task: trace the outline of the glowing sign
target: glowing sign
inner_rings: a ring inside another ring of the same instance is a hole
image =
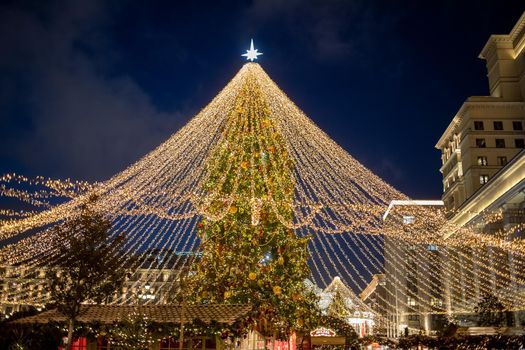
[[[310,332],[310,336],[315,337],[335,337],[336,335],[336,333],[332,330],[327,328],[321,327]]]

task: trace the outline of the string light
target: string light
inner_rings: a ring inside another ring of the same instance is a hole
[[[487,225],[497,226],[504,218],[502,211],[476,213],[480,219],[477,224],[461,227],[451,224],[443,210],[425,207],[394,209],[389,220],[383,221],[382,216],[391,201],[409,199],[362,165],[324,133],[289,99],[256,63],[248,63],[210,103],[181,129],[149,154],[107,181],[93,184],[68,180],[62,181],[38,177],[31,179],[15,174],[0,176],[0,196],[19,200],[35,208],[23,211],[0,210],[0,240],[9,239],[11,243],[0,248],[0,265],[20,266],[24,276],[33,274],[59,258],[63,252],[57,251],[50,227],[77,215],[79,207],[94,193],[99,197],[95,209],[105,215],[113,224],[110,236],[125,235],[127,244],[121,258],[121,266],[129,266],[135,256],[140,258],[133,268],[151,270],[185,265],[184,257],[173,253],[160,262],[147,261],[145,254],[152,251],[194,252],[200,244],[195,229],[202,218],[213,221],[221,220],[232,210],[232,203],[246,202],[251,211],[251,225],[258,226],[262,208],[270,208],[278,221],[301,236],[312,235],[310,266],[317,283],[326,285],[338,274],[355,290],[363,290],[373,274],[383,272],[384,264],[381,258],[388,244],[418,246],[407,252],[392,251],[390,262],[420,275],[421,291],[418,302],[425,309],[432,310],[431,299],[440,287],[432,276],[433,269],[438,265],[442,276],[449,278],[448,298],[456,310],[468,310],[482,292],[495,292],[514,309],[523,308],[525,299],[515,286],[524,284],[525,256],[525,241],[509,238],[525,229],[523,222],[505,226],[486,234],[481,230]],[[229,123],[229,117],[236,110],[235,102],[247,79],[257,84],[265,102],[260,104],[259,114],[251,129],[258,136],[254,144],[267,152],[256,153],[242,148],[241,135],[248,127],[241,122]],[[4,293],[2,302],[44,303],[46,297],[42,280],[29,277]],[[264,179],[268,192],[258,197],[252,180],[251,198],[238,198],[235,194],[243,176],[256,170]],[[220,163],[216,149],[226,145],[230,151],[228,164],[213,181],[214,187],[207,186]],[[424,251],[429,244],[437,246],[447,263],[442,263]],[[274,196],[293,182],[294,189],[292,202]],[[153,281],[153,274],[131,284],[128,289],[136,290]],[[289,166],[292,170],[292,179],[280,177],[271,171]],[[113,302],[133,303],[133,297],[125,294]],[[281,212],[283,203],[292,210],[293,221]],[[415,221],[407,226],[400,218],[404,215],[414,216]],[[510,255],[513,267],[504,268],[496,261],[508,261]],[[392,275],[393,284],[400,288],[404,282]],[[220,191],[223,186],[232,186],[229,196]],[[393,308],[391,294],[383,302]],[[168,288],[170,282],[164,281],[157,288]],[[467,268],[477,271],[475,276],[468,276]],[[160,297],[146,302],[159,303]],[[407,267],[406,259],[416,262]],[[284,164],[282,159],[290,159],[291,164]],[[37,187],[33,193],[26,187]],[[58,199],[69,199],[55,204]],[[493,257],[486,254],[489,248]],[[277,158],[274,153],[285,155]]]

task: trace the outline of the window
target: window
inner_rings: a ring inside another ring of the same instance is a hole
[[[507,164],[507,157],[505,156],[499,156],[498,155],[497,160],[498,165],[503,166]]]
[[[412,276],[407,276],[407,289],[414,294],[417,294],[418,292],[418,287],[415,280],[416,278]]]
[[[190,339],[185,339],[183,343],[183,349],[187,350],[191,349],[196,350],[206,349],[207,350],[215,350],[217,345],[214,338],[208,338],[197,336]],[[179,343],[177,338],[169,337],[170,338],[165,338],[160,341],[159,350],[179,350]]]
[[[448,201],[448,208],[450,209],[454,209],[455,205],[455,201],[454,197],[450,197]]]
[[[443,306],[442,305],[442,300],[437,298],[431,298],[431,302],[430,302],[432,306],[439,307]]]
[[[178,345],[177,341],[173,338],[169,337],[171,338],[166,338],[161,340],[160,345],[160,349],[165,350],[167,350],[178,349]]]
[[[521,121],[513,121],[513,130],[517,131],[522,130],[523,130],[523,125]]]
[[[497,139],[495,140],[496,148],[505,148],[505,140],[503,139]]]
[[[193,338],[191,344],[191,349],[198,350],[202,349],[203,345],[203,339],[201,338]]]
[[[407,225],[409,224],[413,224],[415,220],[415,217],[413,216],[403,216],[403,224]]]
[[[438,246],[434,244],[430,244],[428,245],[427,246],[427,250],[430,251],[438,251]]]
[[[419,321],[419,315],[408,315],[408,320],[411,321]]]
[[[518,148],[525,148],[525,140],[523,139],[515,139],[515,147]]]
[[[415,298],[411,297],[412,296],[407,296],[407,305],[410,306],[416,306],[416,302]]]
[[[495,121],[493,122],[494,130],[503,130],[503,122],[501,121]]]
[[[474,121],[474,129],[477,130],[484,130],[484,126],[483,121]]]
[[[485,148],[486,146],[485,139],[481,138],[477,138],[476,141],[476,147],[481,148]]]
[[[489,180],[489,176],[485,174],[481,175],[480,176],[480,183],[481,185],[486,184]]]
[[[488,165],[487,158],[486,156],[478,156],[477,161],[478,165],[483,166],[484,166]]]
[[[206,338],[205,343],[205,349],[211,349],[215,350],[217,346],[215,338]]]
[[[171,337],[169,338],[165,338],[161,340],[160,345],[160,350],[172,350],[179,349],[179,344],[178,339],[176,339]],[[183,344],[182,348],[187,350],[191,348],[189,339],[185,338],[183,342]],[[202,349],[202,341],[203,340],[197,339],[200,340],[200,346]],[[193,338],[192,341],[196,341]]]

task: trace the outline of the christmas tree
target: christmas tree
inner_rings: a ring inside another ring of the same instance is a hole
[[[328,315],[342,320],[346,321],[349,316],[351,315],[350,311],[342,294],[339,290],[336,290],[332,297],[332,300],[328,307],[327,312]]]
[[[209,214],[198,224],[198,234],[201,240],[200,250],[202,254],[192,281],[195,302],[204,303],[245,303],[253,305],[252,325],[267,335],[284,337],[292,331],[301,329],[312,321],[317,307],[314,294],[305,287],[304,281],[311,276],[307,262],[309,237],[297,237],[290,227],[293,223],[292,206],[294,192],[293,165],[277,125],[273,121],[256,76],[247,73],[234,104],[223,128],[221,138],[207,161],[207,179],[204,183],[206,198],[203,210]]]

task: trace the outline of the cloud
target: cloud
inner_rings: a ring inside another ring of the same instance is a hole
[[[329,58],[343,57],[349,54],[351,54],[354,46],[353,40],[345,39],[342,35],[339,22],[340,21],[326,18],[318,21],[312,29],[312,36],[317,49],[321,56]]]
[[[180,126],[180,112],[160,112],[153,104],[147,94],[129,75],[110,75],[113,56],[118,54],[112,51],[111,38],[104,35],[109,11],[102,1],[56,1],[43,8],[29,8],[11,6],[0,10],[0,47],[2,52],[7,53],[0,56],[0,119],[7,127],[24,127],[23,136],[16,139],[6,137],[0,142],[1,152],[12,152],[21,163],[43,171],[42,175],[53,176],[67,174],[75,179],[101,180],[110,176],[149,151]]]
[[[293,0],[254,0],[247,9],[242,27],[255,32],[259,30],[263,32],[274,26],[284,33],[290,33],[294,41],[300,42],[309,49],[308,54],[322,61],[330,61],[350,59],[363,55],[373,58],[378,56],[379,51],[396,52],[395,43],[391,40],[393,28],[406,16],[400,8],[394,4],[387,6],[380,6],[377,2],[360,0],[318,0],[307,1]],[[378,42],[377,38],[385,38]]]
[[[355,53],[363,37],[363,33],[351,29],[358,27],[363,19],[360,15],[367,4],[361,1],[315,1],[307,2],[296,0],[287,1],[273,0],[255,0],[247,10],[247,21],[262,26],[271,21],[275,21],[280,27],[286,27],[296,40],[304,42],[310,47],[311,53],[320,59],[325,60],[345,58]]]

